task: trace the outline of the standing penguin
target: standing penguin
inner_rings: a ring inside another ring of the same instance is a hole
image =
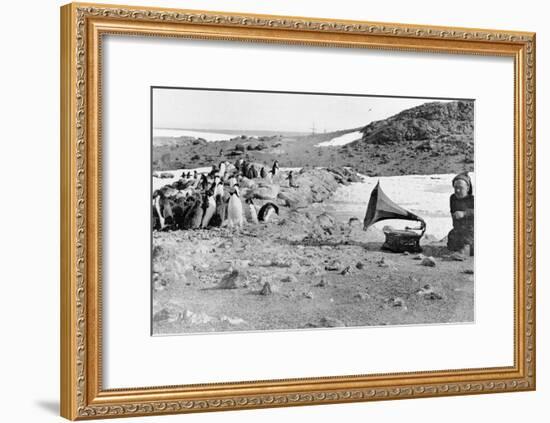
[[[271,172],[272,176],[276,176],[276,175],[279,171],[279,164],[277,160],[275,160],[273,164]]]
[[[257,173],[256,169],[254,165],[250,165],[250,167],[248,167],[247,173],[245,176],[249,179],[253,179],[257,177]]]
[[[153,198],[152,204],[153,208],[152,209],[153,213],[152,213],[154,225],[153,223],[153,229],[155,229],[159,230],[163,229],[165,224],[164,221],[164,217],[162,213],[161,206],[161,202],[160,195],[156,194]]]
[[[225,221],[226,217],[227,204],[226,204],[221,195],[215,195],[215,202],[216,206],[214,214],[211,218],[209,224],[212,227],[219,227],[223,225]]]
[[[241,199],[240,200],[239,186],[235,185],[230,197],[227,208],[227,219],[229,227],[233,228],[235,225],[242,228],[243,222],[243,211]]]
[[[287,178],[289,181],[289,187],[295,188],[299,187],[298,186],[294,184],[294,178],[293,171],[290,171]]]
[[[209,191],[205,196],[203,204],[203,209],[204,211],[201,226],[201,228],[207,228],[216,210],[216,203],[214,197],[213,192]]]
[[[246,160],[242,160],[244,161],[241,164],[240,169],[242,176],[247,176],[249,164]]]
[[[205,191],[208,187],[208,179],[206,175],[204,174],[201,175],[200,186],[201,190]]]
[[[247,216],[246,215],[247,219],[248,220],[255,224],[258,224],[258,214],[254,203],[251,197],[246,200],[246,204],[248,205]]]
[[[159,190],[156,194],[153,200],[154,209],[157,215],[159,224],[159,230],[165,230],[172,229],[174,225],[174,216],[173,209],[174,203],[168,198],[167,198],[163,192]]]
[[[267,174],[267,172],[266,172],[264,167],[262,167],[260,173],[261,178],[264,179],[266,178]]]
[[[195,202],[194,206],[186,217],[187,218],[186,225],[189,229],[196,229],[200,228],[204,212],[202,205],[202,201],[199,197]]]
[[[219,165],[219,169],[218,173],[219,177],[223,179],[225,175],[226,169],[226,164],[225,162],[221,162]]]
[[[239,172],[241,171],[241,168],[244,161],[242,158],[238,158],[240,159],[237,159],[234,165],[234,166],[238,173]]]
[[[190,225],[190,221],[191,214],[195,206],[196,200],[195,196],[188,196],[185,200],[181,205],[181,209],[178,213],[177,218],[177,225],[179,229],[190,229],[191,223]]]

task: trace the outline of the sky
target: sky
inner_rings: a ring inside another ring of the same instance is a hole
[[[153,128],[196,129],[218,130],[222,129],[303,132],[312,132],[313,125],[316,132],[355,128],[364,126],[372,121],[387,118],[401,111],[427,102],[444,100],[413,98],[379,97],[339,95],[320,95],[288,93],[226,91],[167,88],[153,88]]]

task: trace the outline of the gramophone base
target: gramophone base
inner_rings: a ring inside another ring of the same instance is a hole
[[[385,241],[382,247],[383,250],[388,250],[394,252],[405,252],[418,253],[422,251],[419,242],[420,242],[421,234],[407,230],[392,230],[390,231],[384,231],[385,237]]]

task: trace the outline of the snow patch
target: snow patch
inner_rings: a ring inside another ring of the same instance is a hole
[[[196,131],[181,129],[176,129],[154,128],[153,131],[153,137],[180,137],[184,136],[198,138],[202,138],[208,142],[219,141],[227,141],[237,136],[223,133],[209,132]]]
[[[362,132],[358,131],[353,132],[349,133],[333,138],[328,141],[322,142],[316,145],[316,147],[327,147],[340,146],[345,145],[358,140],[362,138]]]

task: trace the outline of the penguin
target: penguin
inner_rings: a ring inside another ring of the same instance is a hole
[[[256,224],[260,223],[258,221],[258,214],[252,198],[248,198],[245,203],[249,206],[248,207],[247,220],[249,220],[253,223]]]
[[[249,165],[247,161],[243,160],[243,162],[241,164],[240,168],[242,176],[247,176],[248,170]]]
[[[235,176],[232,176],[228,179],[229,187],[232,188],[237,184],[237,180]]]
[[[191,225],[191,215],[196,203],[196,196],[191,196],[186,198],[184,203],[181,206],[181,212],[178,219],[178,227],[185,230],[190,229]]]
[[[267,172],[266,172],[264,167],[262,167],[260,173],[261,178],[264,179],[266,178],[267,174]]]
[[[214,197],[213,192],[209,191],[205,196],[203,204],[203,208],[204,212],[201,225],[201,228],[207,228],[216,210],[216,203]]]
[[[194,203],[194,204],[190,210],[186,215],[185,223],[186,229],[196,229],[200,228],[204,212],[202,205],[202,201],[201,198],[197,198]]]
[[[294,178],[293,171],[290,171],[287,177],[287,178],[289,181],[289,187],[293,188],[297,188],[298,186],[294,184]]]
[[[162,191],[158,191],[153,201],[154,205],[154,209],[158,218],[159,222],[159,230],[164,230],[170,228],[174,223],[174,218],[172,210],[172,206],[170,202],[164,195]]]
[[[210,227],[219,227],[223,225],[225,221],[226,217],[227,206],[221,195],[216,195],[215,198],[216,209],[209,223]]]
[[[258,213],[258,220],[261,222],[268,222],[271,218],[273,214],[274,213],[278,215],[279,215],[279,210],[278,206],[271,202],[268,202],[263,205],[260,209]]]
[[[235,185],[231,194],[227,207],[227,219],[229,227],[232,228],[235,226],[242,227],[243,223],[243,211],[241,199],[240,200],[239,186]]]
[[[276,176],[276,175],[279,171],[279,164],[277,160],[275,160],[273,164],[271,172],[272,176]]]
[[[244,176],[248,178],[248,179],[252,179],[252,175],[253,167],[255,166],[251,165],[249,166],[247,166],[246,169],[247,169],[246,174],[242,175]]]
[[[179,197],[175,203],[172,209],[173,216],[176,229],[184,229],[184,219],[186,210],[190,200],[186,197]]]
[[[198,178],[198,174],[197,170],[194,170],[193,179],[197,180],[196,179]]]
[[[225,177],[227,178],[228,175],[232,175],[236,173],[236,169],[235,166],[228,161],[226,159],[225,164]]]
[[[152,207],[152,218],[153,230],[162,230],[164,226],[164,218],[161,213],[160,209],[159,198],[158,196],[157,196],[153,198]]]
[[[226,164],[225,162],[221,162],[219,165],[219,169],[218,174],[220,178],[224,178],[226,170]]]
[[[220,180],[214,189],[214,197],[218,196],[219,194],[222,199],[223,199],[224,195],[224,185]]]
[[[242,158],[238,158],[240,159],[237,159],[234,165],[234,166],[237,171],[237,172],[241,172],[241,168],[244,160]]]
[[[201,177],[200,183],[200,187],[204,192],[208,187],[208,179],[206,175],[202,174]]]

